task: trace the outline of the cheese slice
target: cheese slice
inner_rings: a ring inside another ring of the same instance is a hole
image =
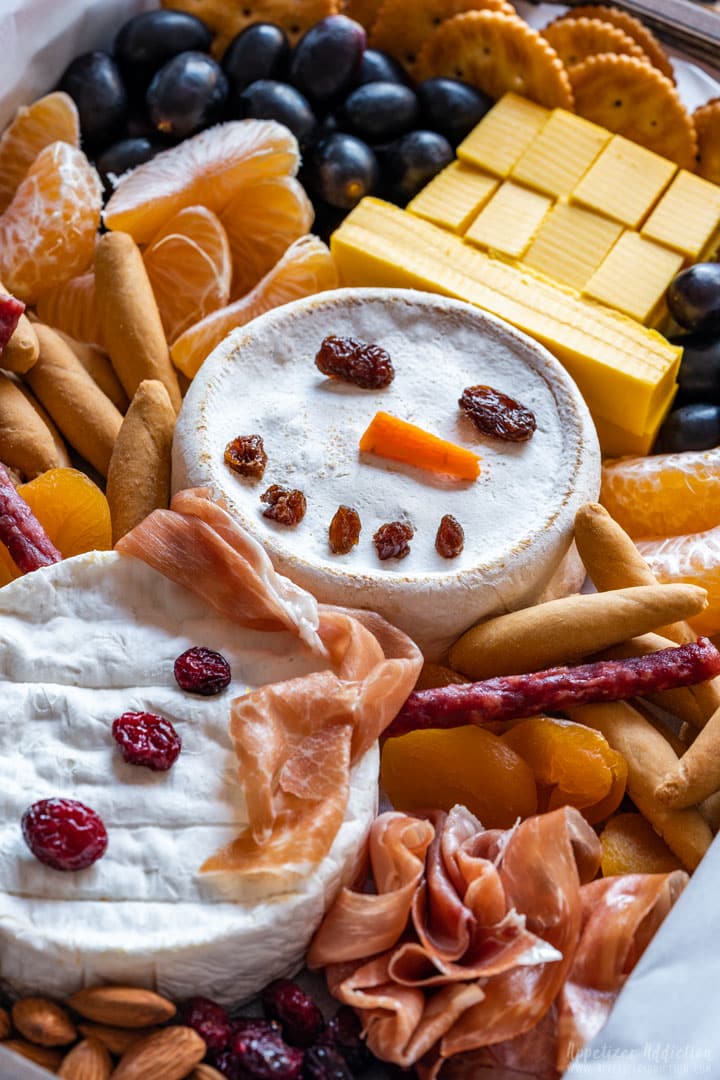
[[[498,180],[460,161],[455,161],[448,166],[426,186],[406,207],[409,212],[456,233],[463,233],[475,216],[491,197],[498,186]]]
[[[683,264],[682,256],[656,244],[635,232],[626,231],[586,285],[585,292],[588,296],[612,306],[643,323],[651,322],[661,309],[667,287]]]
[[[645,218],[678,169],[674,163],[622,136],[614,135],[572,192],[572,200],[635,229]]]
[[[512,178],[553,197],[568,195],[581,179],[611,137],[609,131],[581,117],[562,109],[555,109],[540,132],[532,141],[511,170]]]
[[[604,259],[622,232],[622,226],[598,215],[561,200],[553,208],[544,220],[522,262],[557,282],[581,290]]]
[[[695,260],[712,253],[720,225],[720,187],[703,178],[681,170],[642,228],[642,235],[677,251],[690,259]]]
[[[457,148],[457,155],[460,160],[501,177],[507,177],[515,163],[549,118],[550,111],[528,99],[512,93],[506,93],[496,104]]]
[[[474,221],[465,234],[465,239],[469,242],[513,258],[520,258],[526,250],[552,204],[549,198],[518,184],[505,181]]]

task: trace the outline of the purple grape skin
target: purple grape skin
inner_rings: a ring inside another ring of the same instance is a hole
[[[291,57],[289,77],[291,83],[305,95],[313,104],[326,107],[341,99],[358,78],[366,41],[366,32],[360,24],[343,15],[331,15],[319,21],[306,32],[296,46]]]

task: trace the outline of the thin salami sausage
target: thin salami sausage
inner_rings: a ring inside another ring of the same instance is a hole
[[[0,541],[5,544],[11,557],[21,571],[28,572],[61,561],[63,557],[54,545],[28,505],[17,492],[5,467],[0,464]]]

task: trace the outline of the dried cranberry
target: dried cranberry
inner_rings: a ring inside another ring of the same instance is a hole
[[[229,1080],[241,1080],[240,1073],[240,1067],[237,1059],[231,1050],[225,1050],[218,1053],[210,1054],[210,1058],[215,1069]]]
[[[106,829],[100,817],[96,812],[79,801],[62,798],[51,798],[35,802],[24,813],[21,822],[23,836],[32,853],[41,862],[59,871],[77,871],[89,867],[105,853],[108,841]]]
[[[305,1055],[303,1070],[304,1080],[353,1080],[353,1075],[344,1057],[333,1047],[325,1045],[317,1045],[308,1050]]]
[[[249,1028],[236,1034],[232,1038],[231,1049],[240,1069],[240,1074],[244,1080],[297,1080],[301,1074],[304,1054],[302,1050],[287,1045],[279,1034],[273,1031],[260,1031],[252,1032]]]
[[[262,437],[256,434],[242,436],[238,436],[227,444],[224,453],[224,461],[231,469],[244,477],[254,480],[258,480],[262,478],[268,460]]]
[[[354,1010],[348,1006],[342,1006],[334,1017],[328,1021],[320,1038],[320,1042],[333,1048],[339,1052],[345,1060],[353,1073],[363,1071],[370,1063],[373,1057],[361,1037],[362,1026]]]
[[[262,511],[264,516],[279,523],[290,527],[295,526],[303,520],[306,510],[306,500],[304,494],[299,489],[287,489],[275,484],[270,486],[260,497],[262,502],[267,504],[266,509]]]
[[[384,560],[391,558],[401,559],[406,557],[410,551],[409,541],[414,537],[414,531],[411,526],[403,522],[396,521],[384,524],[374,533],[373,540],[379,559]]]
[[[204,696],[213,696],[227,688],[231,681],[231,671],[229,663],[222,654],[204,647],[196,646],[187,650],[174,661],[174,675],[178,684],[184,691]]]
[[[173,765],[180,753],[182,742],[171,722],[164,718],[151,713],[128,711],[113,721],[112,734],[119,746],[124,760],[129,764],[143,766],[155,771],[166,771]]]
[[[329,528],[329,545],[333,554],[348,554],[354,546],[358,543],[361,530],[361,524],[358,512],[353,508],[341,504],[332,519]]]
[[[282,1026],[283,1036],[292,1046],[309,1047],[316,1039],[323,1027],[324,1021],[321,1011],[310,996],[303,991],[297,983],[287,979],[279,979],[268,985],[262,993],[262,1003],[267,1018],[278,1020]]]
[[[222,1051],[227,1047],[231,1034],[231,1025],[227,1012],[223,1007],[209,999],[201,996],[195,996],[185,1001],[179,1011],[178,1020],[183,1024],[194,1029],[204,1040],[209,1051]]]
[[[435,545],[437,552],[444,558],[449,559],[457,557],[462,551],[464,546],[464,530],[458,521],[451,515],[447,514],[442,517],[436,536]]]
[[[268,1033],[282,1036],[282,1031],[281,1026],[277,1021],[255,1017],[238,1017],[231,1020],[231,1024],[232,1038],[238,1035],[244,1035],[248,1037],[257,1036]]]
[[[529,440],[536,429],[537,423],[534,413],[511,397],[486,385],[478,385],[464,389],[458,404],[463,411],[473,422],[481,434],[495,437],[507,441],[519,442]]]
[[[340,379],[366,389],[379,389],[388,386],[394,379],[394,370],[389,354],[379,346],[362,342],[352,338],[329,335],[323,340],[315,361],[317,367],[323,374]]]

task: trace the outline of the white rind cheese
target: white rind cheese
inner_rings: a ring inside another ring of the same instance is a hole
[[[373,609],[411,635],[432,659],[471,624],[488,615],[529,605],[544,591],[549,595],[578,590],[584,575],[577,559],[562,563],[570,546],[575,512],[581,504],[598,498],[601,458],[594,426],[576,385],[549,352],[506,324],[464,303],[408,290],[345,289],[302,300],[270,312],[230,335],[202,366],[185,399],[176,430],[173,460],[173,489],[207,485],[224,498],[242,525],[264,544],[277,569],[326,602]],[[462,483],[358,451],[360,436],[379,409],[481,454],[481,475],[475,483]],[[388,388],[371,392],[321,375],[313,361],[327,334],[349,336],[385,347],[393,360],[396,378]],[[514,444],[481,436],[457,406],[463,388],[480,383],[503,391],[532,409],[539,425],[530,441]],[[222,460],[226,443],[242,434],[261,434],[269,460],[262,481],[252,483],[232,472]],[[272,483],[301,488],[307,499],[307,515],[296,529],[264,519],[259,495]],[[333,556],[328,545],[328,525],[340,503],[358,510],[363,528],[359,544],[347,556]],[[408,557],[380,562],[371,540],[381,523],[405,519],[416,529]],[[465,550],[458,559],[445,560],[435,551],[435,535],[443,514],[454,514],[465,530]]]
[[[62,996],[92,982],[111,981],[150,986],[176,999],[200,993],[229,1004],[252,995],[270,980],[298,969],[312,934],[339,885],[353,879],[376,808],[378,756],[376,747],[353,769],[346,819],[321,866],[293,865],[248,886],[237,873],[199,874],[202,862],[241,832],[248,819],[228,730],[230,701],[250,688],[307,673],[321,666],[291,634],[248,631],[215,615],[204,602],[134,558],[107,552],[79,556],[16,580],[0,592],[0,979],[18,993]],[[110,836],[106,854],[90,868],[76,873],[57,872],[35,860],[22,839],[20,823],[24,810],[36,800],[56,796],[80,799],[99,813]],[[129,709],[156,712],[171,720],[183,740],[182,752],[170,771],[158,773],[125,763],[110,732],[113,719]],[[175,657],[195,644],[220,650],[230,662],[234,681],[221,695],[207,698],[182,692],[172,676]]]

